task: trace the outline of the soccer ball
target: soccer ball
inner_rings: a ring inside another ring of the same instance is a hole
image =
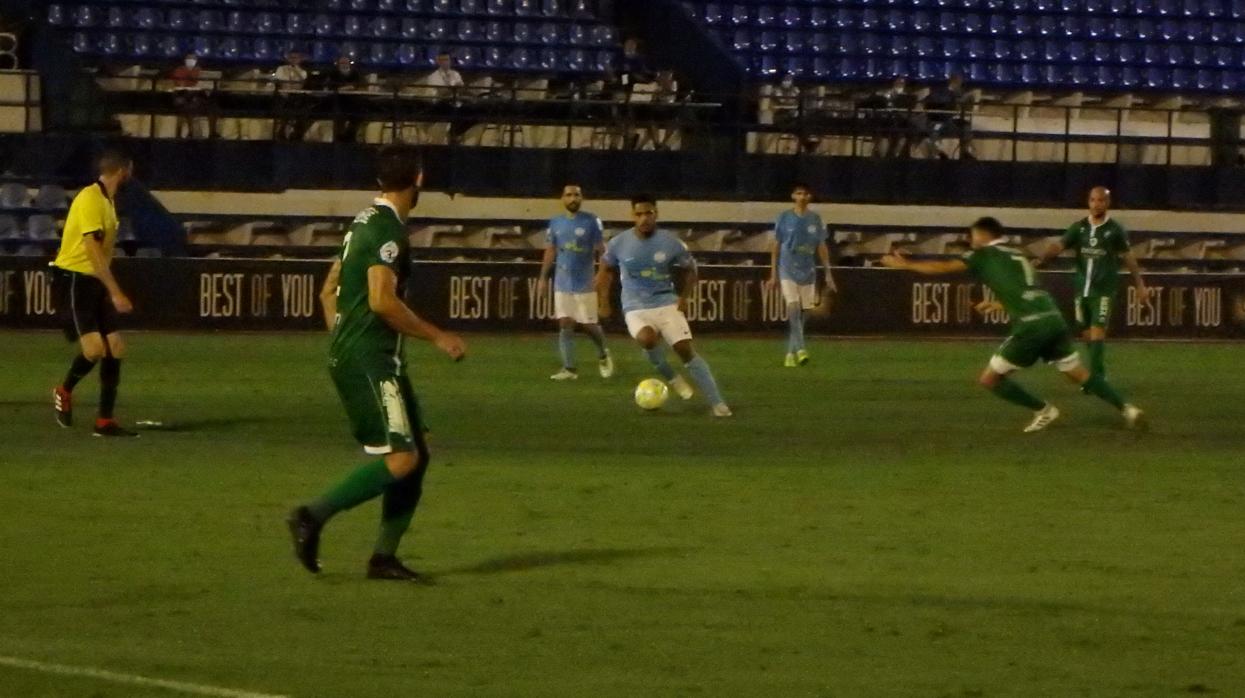
[[[635,403],[644,410],[657,410],[666,402],[669,396],[669,389],[663,381],[655,378],[649,378],[641,381],[637,386],[634,393]]]

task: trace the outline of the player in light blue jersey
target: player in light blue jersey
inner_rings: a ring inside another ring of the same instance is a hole
[[[683,309],[697,282],[696,264],[684,243],[673,232],[657,229],[657,208],[655,199],[649,195],[635,195],[631,201],[635,226],[610,240],[606,247],[596,279],[602,314],[608,317],[611,311],[609,302],[615,268],[621,272],[621,302],[628,331],[643,349],[649,361],[682,399],[690,399],[694,393],[692,386],[670,366],[659,343],[663,337],[683,361],[696,385],[710,405],[714,416],[729,417],[732,413],[720,393],[709,366],[693,349],[691,332]]]
[[[556,267],[554,278],[554,308],[559,327],[558,347],[563,368],[549,378],[560,381],[577,379],[578,375],[574,356],[573,335],[577,324],[596,346],[598,354],[598,369],[602,378],[612,377],[614,369],[612,359],[605,345],[603,332],[598,322],[598,299],[593,284],[596,262],[603,248],[603,228],[599,218],[581,210],[583,196],[581,186],[569,184],[563,187],[561,199],[565,212],[550,219],[537,292],[543,298],[548,292],[548,281],[551,270]]]
[[[807,184],[796,184],[792,190],[793,209],[782,212],[775,224],[774,239],[771,245],[771,274],[766,283],[767,290],[779,283],[788,316],[788,335],[784,366],[791,367],[806,365],[810,357],[805,344],[805,313],[819,305],[819,295],[816,290],[816,262],[820,261],[824,270],[826,288],[832,291],[836,290],[830,268],[826,229],[818,214],[808,209],[814,194]]]

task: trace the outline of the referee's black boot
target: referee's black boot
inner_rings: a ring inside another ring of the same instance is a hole
[[[293,542],[295,555],[302,565],[309,571],[317,574],[321,569],[318,556],[322,524],[313,517],[307,507],[301,506],[291,511],[287,518],[287,522]]]
[[[374,554],[368,561],[367,574],[367,579],[407,581],[419,584],[428,585],[434,584],[431,578],[408,568],[395,556],[389,555]]]

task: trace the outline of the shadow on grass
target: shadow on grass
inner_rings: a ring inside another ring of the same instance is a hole
[[[683,553],[687,549],[672,547],[651,547],[647,548],[615,549],[587,549],[564,551],[538,551],[491,558],[475,564],[450,569],[435,573],[435,577],[442,577],[462,575],[484,575],[527,571],[548,567],[564,565],[605,565],[624,560],[649,557],[673,556]]]

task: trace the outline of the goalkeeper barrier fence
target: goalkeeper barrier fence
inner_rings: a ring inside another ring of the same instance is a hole
[[[162,330],[311,331],[324,329],[317,293],[330,266],[325,261],[119,258],[112,263],[115,275],[134,303],[135,312],[122,320],[122,328]],[[878,268],[835,268],[836,294],[822,294],[823,305],[809,313],[808,330],[814,334],[847,336],[995,336],[1002,334],[1008,319],[1004,312],[977,313],[973,306],[988,298],[989,291],[967,277],[937,278]],[[470,331],[548,331],[554,327],[552,296],[536,294],[539,264],[417,261],[412,264],[406,299],[423,317],[449,328]],[[1116,337],[1180,339],[1245,339],[1245,274],[1146,274],[1148,293],[1143,299],[1123,276],[1110,328]],[[765,290],[766,266],[703,266],[687,314],[695,332],[780,332],[785,327],[786,311],[777,289]],[[0,328],[60,328],[61,324],[48,260],[34,257],[0,257]],[[1067,313],[1075,293],[1071,273],[1051,272],[1041,275]],[[614,314],[602,324],[622,333],[624,329],[614,288]]]

